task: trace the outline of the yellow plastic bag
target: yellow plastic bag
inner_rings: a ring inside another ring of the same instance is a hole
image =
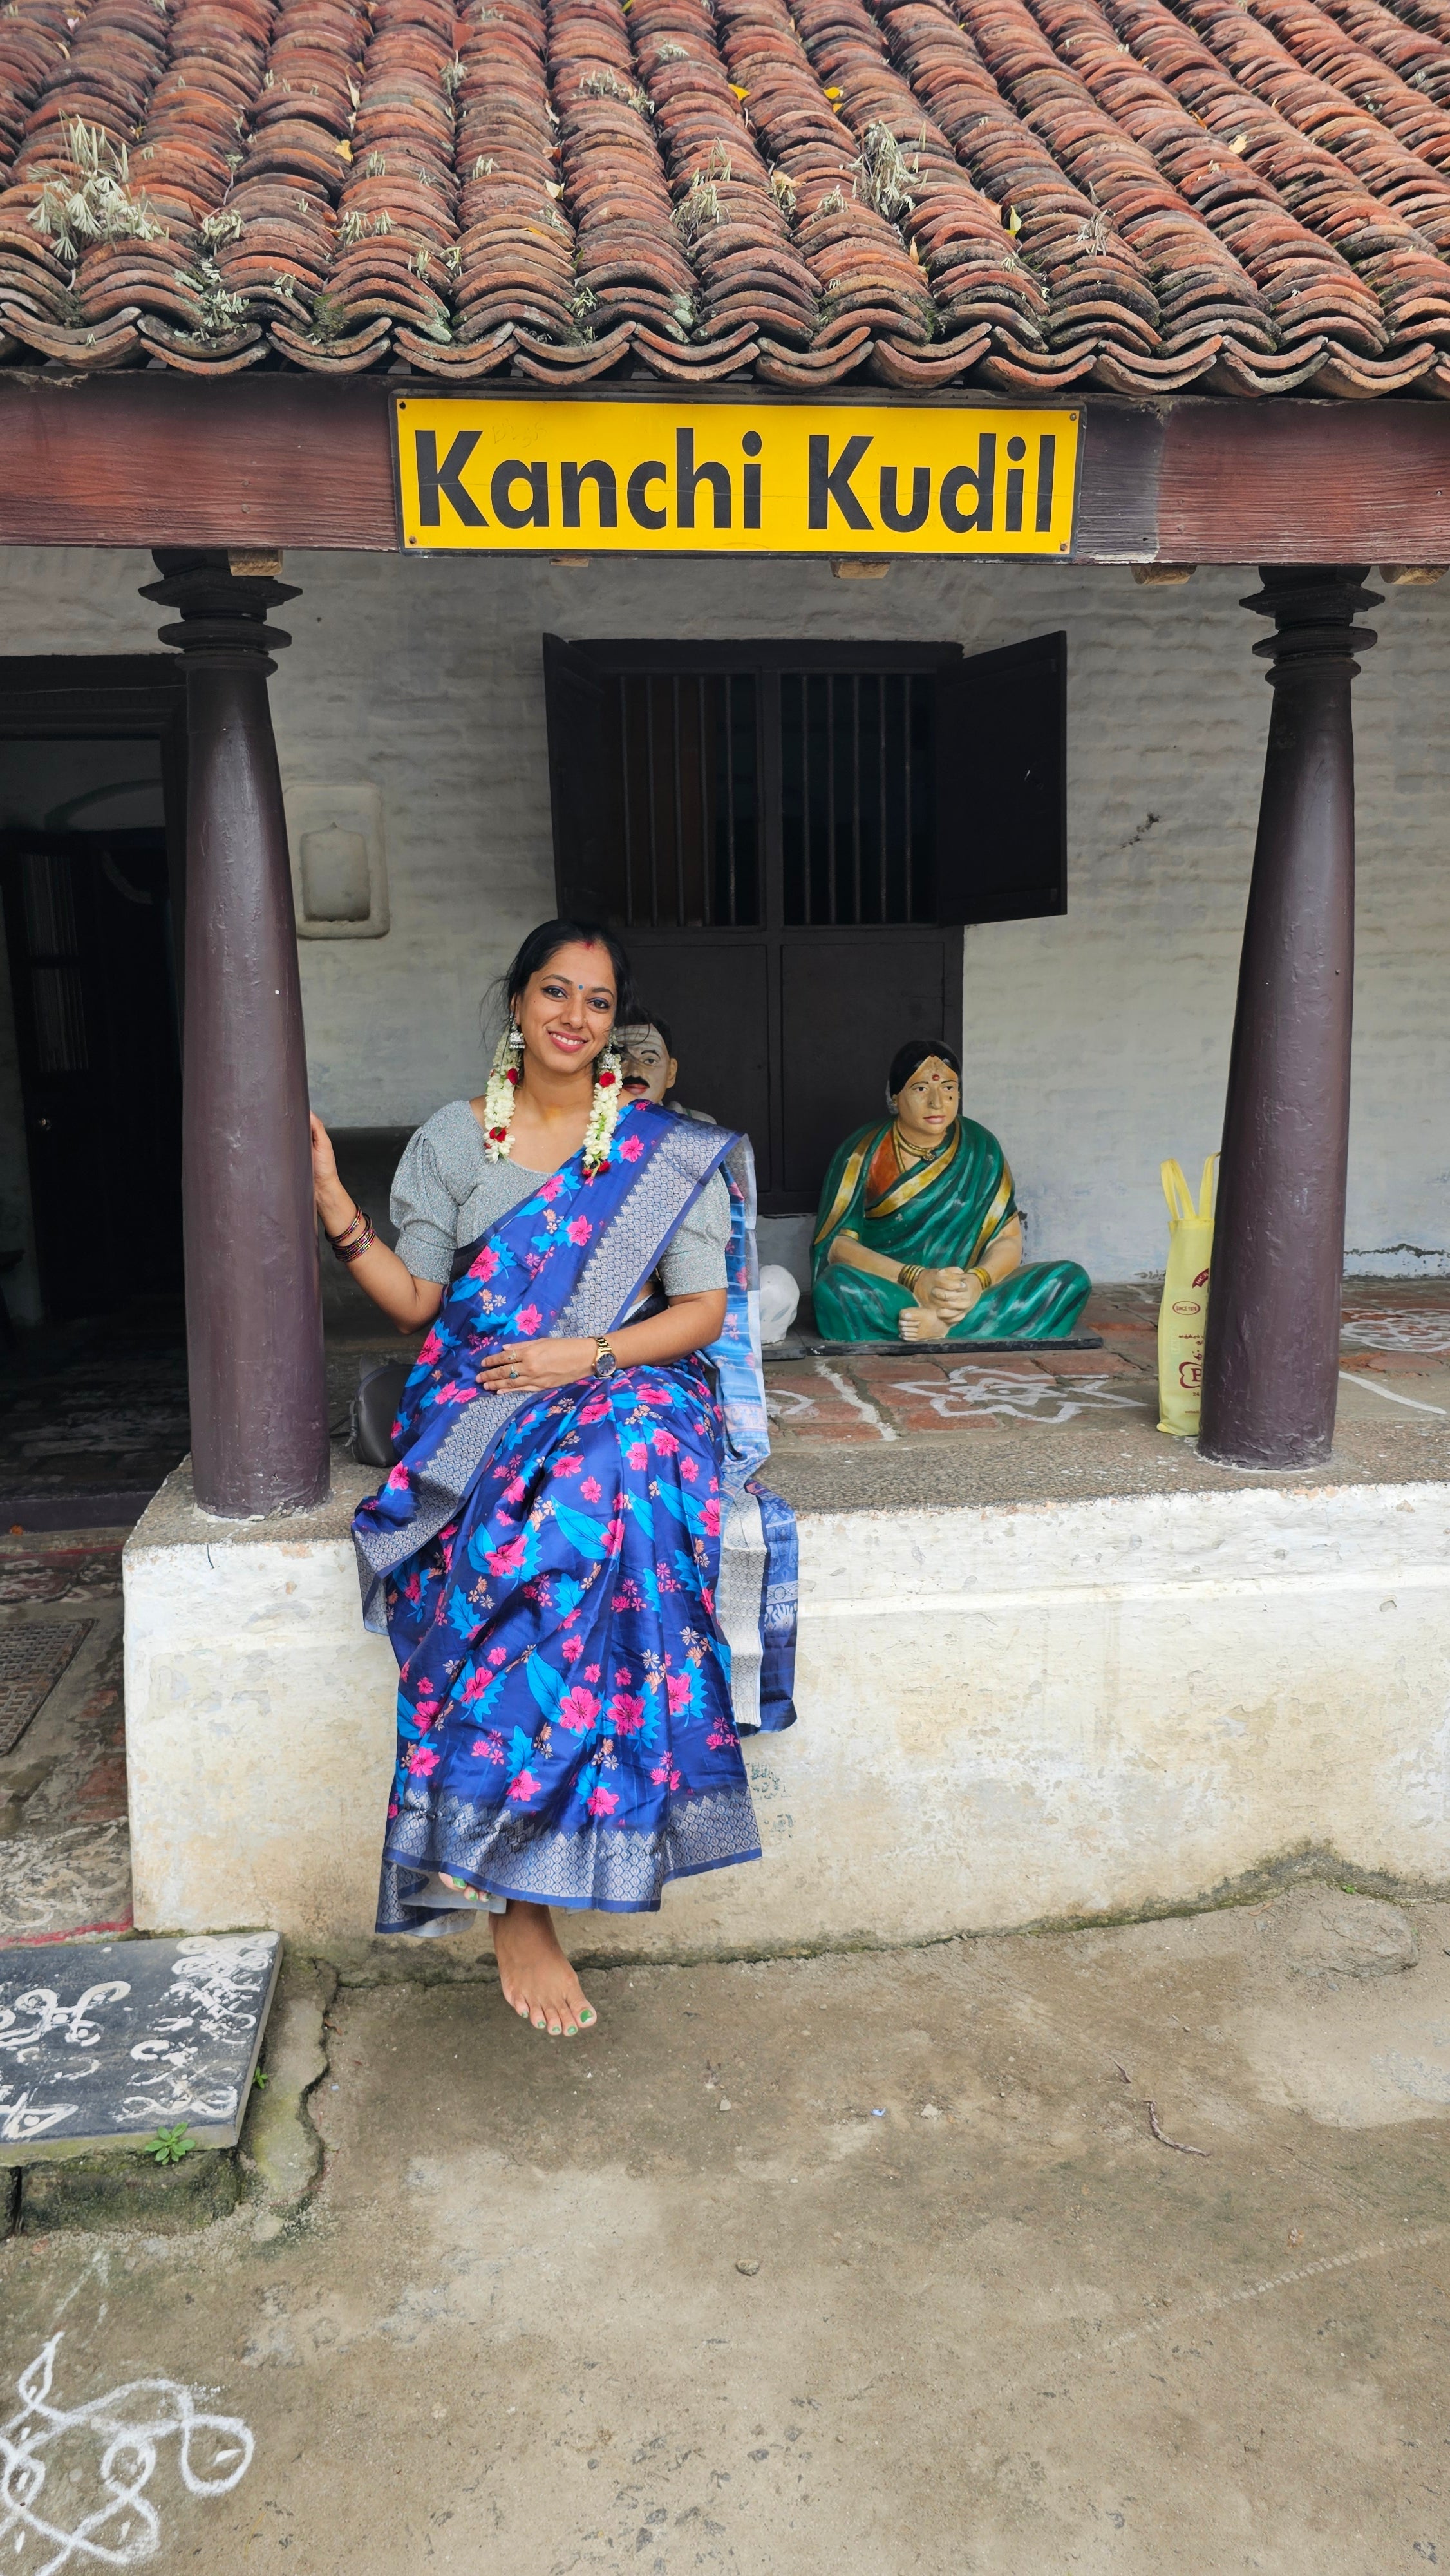
[[[1174,1436],[1195,1437],[1199,1431],[1203,1353],[1214,1221],[1215,1154],[1210,1154],[1204,1164],[1199,1204],[1195,1206],[1182,1166],[1174,1158],[1162,1162],[1161,1178],[1169,1209],[1170,1239],[1158,1328],[1160,1431]]]

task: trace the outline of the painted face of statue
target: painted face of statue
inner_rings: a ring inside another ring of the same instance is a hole
[[[960,1112],[960,1086],[958,1076],[943,1059],[928,1056],[903,1086],[895,1102],[895,1115],[902,1142],[913,1154],[922,1155],[935,1150],[943,1141]]]
[[[646,1098],[658,1104],[674,1084],[677,1068],[660,1033],[651,1024],[638,1024],[621,1032],[620,1040],[623,1056],[622,1080],[624,1096],[629,1101]]]

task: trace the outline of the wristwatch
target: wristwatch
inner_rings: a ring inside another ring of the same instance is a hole
[[[601,1337],[596,1342],[593,1372],[597,1377],[608,1377],[620,1367],[620,1360],[606,1337]]]

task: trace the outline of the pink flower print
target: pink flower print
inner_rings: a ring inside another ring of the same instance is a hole
[[[558,1175],[553,1175],[544,1183],[538,1195],[547,1203],[552,1204],[559,1196],[563,1186],[562,1181]]]
[[[491,1732],[474,1740],[471,1749],[473,1756],[484,1758],[493,1763],[501,1764],[505,1758],[505,1749],[502,1738],[499,1734]]]
[[[662,1426],[656,1428],[653,1434],[653,1444],[657,1453],[662,1456],[668,1456],[676,1454],[679,1448],[679,1441],[675,1435]]]
[[[388,1821],[394,1821],[400,1811],[396,1800],[389,1803],[387,1811]]]
[[[640,1696],[619,1692],[610,1703],[607,1714],[610,1722],[618,1734],[627,1735],[640,1730],[646,1701]]]
[[[583,1482],[580,1488],[581,1499],[591,1503],[596,1503],[602,1499],[602,1489],[597,1480],[591,1476]]]
[[[697,1462],[687,1454],[682,1454],[680,1460],[680,1474],[687,1482],[692,1483],[696,1481],[699,1472]]]
[[[609,1410],[608,1399],[597,1399],[580,1411],[579,1418],[581,1425],[586,1425],[596,1423],[606,1418]]]
[[[529,1336],[538,1332],[543,1319],[539,1309],[531,1303],[521,1309],[516,1319],[516,1328],[521,1335]]]
[[[559,1458],[555,1463],[555,1474],[566,1477],[580,1473],[584,1463],[581,1454],[570,1454]]]
[[[504,1499],[512,1504],[516,1504],[524,1499],[526,1492],[525,1479],[515,1476],[505,1490]]]
[[[507,1649],[502,1645],[497,1645],[489,1650],[488,1661],[490,1665],[496,1667],[502,1665],[507,1659]]]
[[[673,1792],[680,1787],[681,1775],[666,1759],[660,1766],[652,1769],[650,1776],[654,1784],[666,1786]]]
[[[633,1677],[630,1667],[623,1667],[617,1669],[614,1675],[615,1686],[621,1689],[628,1689],[632,1683]]]
[[[628,1467],[637,1472],[643,1470],[649,1462],[649,1451],[647,1445],[641,1441],[634,1441],[629,1447],[626,1454]]]
[[[459,1697],[464,1704],[470,1703],[481,1697],[490,1685],[491,1676],[485,1669],[471,1673],[463,1684]]]
[[[644,1150],[643,1138],[630,1133],[619,1140],[619,1151],[622,1157],[631,1163],[638,1162]]]
[[[482,1283],[492,1279],[498,1271],[500,1260],[499,1252],[494,1247],[490,1246],[484,1249],[473,1266],[473,1276]]]
[[[589,1240],[593,1229],[587,1219],[580,1215],[570,1221],[565,1229],[568,1238],[575,1246],[582,1246]]]
[[[619,1796],[601,1785],[595,1787],[587,1802],[588,1812],[597,1816],[610,1814],[619,1806]]]
[[[526,1800],[536,1793],[539,1785],[528,1770],[524,1769],[516,1777],[510,1785],[507,1794],[511,1800]]]
[[[669,1712],[672,1716],[688,1710],[691,1700],[691,1682],[686,1676],[666,1675]]]
[[[489,1553],[487,1561],[491,1572],[496,1575],[512,1573],[522,1566],[526,1552],[526,1540],[521,1536]]]
[[[437,1768],[440,1757],[435,1750],[419,1745],[413,1749],[406,1767],[411,1775],[427,1777]]]
[[[583,1638],[575,1635],[564,1640],[561,1651],[566,1662],[573,1664],[582,1654],[584,1649]]]
[[[584,1677],[585,1681],[591,1684],[598,1684],[600,1677],[600,1666],[595,1663],[585,1667]]]
[[[558,1711],[558,1722],[569,1731],[584,1732],[592,1725],[599,1712],[600,1702],[592,1692],[576,1684],[561,1700]]]
[[[603,1535],[603,1547],[607,1555],[617,1555],[622,1549],[624,1530],[623,1520],[617,1516],[606,1526]]]
[[[719,1535],[721,1527],[720,1505],[717,1498],[709,1498],[704,1507],[704,1526],[707,1534],[713,1537]]]
[[[405,1464],[401,1461],[394,1466],[386,1480],[386,1489],[392,1491],[402,1491],[408,1488],[408,1473]]]

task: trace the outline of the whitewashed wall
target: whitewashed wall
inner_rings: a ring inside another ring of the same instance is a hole
[[[286,782],[374,779],[384,798],[393,929],[384,940],[303,944],[302,969],[316,1106],[337,1125],[405,1123],[480,1081],[478,1001],[524,929],[553,908],[540,634],[959,639],[970,652],[1064,626],[1070,638],[1070,908],[1065,920],[975,928],[966,936],[965,1029],[968,1105],[1002,1135],[1031,1218],[1033,1251],[1076,1254],[1102,1279],[1161,1268],[1164,1222],[1157,1164],[1175,1152],[1193,1172],[1217,1139],[1269,696],[1249,647],[1261,628],[1235,605],[1258,582],[1251,572],[1201,572],[1183,589],[1139,590],[1126,571],[898,564],[883,583],[839,583],[826,565],[659,564],[575,569],[301,554],[286,563],[302,594],[283,619],[295,637],[272,688]],[[1361,873],[1357,1063],[1347,1256],[1351,1269],[1450,1271],[1450,881],[1443,693],[1450,674],[1450,581],[1437,590],[1392,593],[1357,691]],[[0,555],[6,653],[146,650],[154,646],[156,615],[135,593],[153,569],[143,556],[73,550]]]

